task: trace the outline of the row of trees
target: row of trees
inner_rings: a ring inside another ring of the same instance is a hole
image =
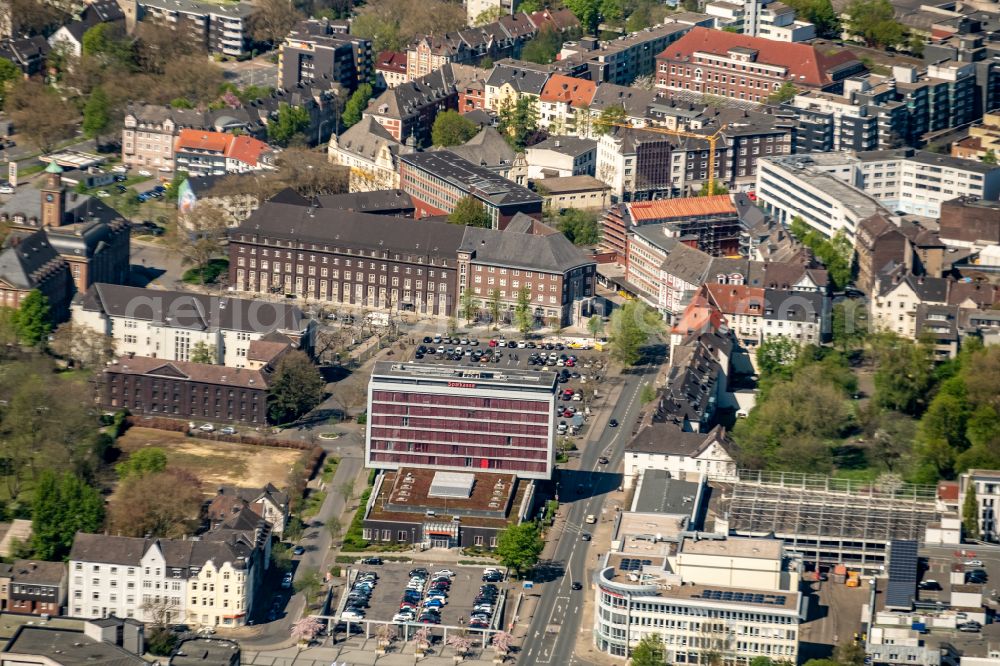
[[[629,656],[633,666],[665,666],[669,663],[666,646],[660,634],[650,633],[644,636],[631,651]],[[805,662],[805,666],[863,666],[865,659],[864,646],[851,642],[836,647],[832,658],[824,659],[812,659]],[[709,632],[705,638],[703,644],[719,643],[719,649],[704,651],[699,655],[698,663],[710,666],[720,666],[730,660],[723,646],[725,641],[720,638],[717,642]],[[764,656],[758,656],[749,661],[749,666],[779,666],[787,662],[773,660]]]
[[[836,289],[842,289],[852,280],[853,270],[854,249],[850,240],[844,235],[843,231],[838,231],[833,237],[828,239],[818,232],[810,228],[800,217],[796,216],[791,222],[790,231],[796,238],[812,251],[816,258],[823,263],[829,274],[831,281]]]

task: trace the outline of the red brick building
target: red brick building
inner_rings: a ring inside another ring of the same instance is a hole
[[[761,103],[788,81],[799,89],[836,89],[840,81],[864,70],[864,65],[847,50],[828,54],[808,44],[779,42],[762,38],[699,27],[695,27],[687,34],[666,48],[657,58],[657,87],[666,91],[687,91]]]

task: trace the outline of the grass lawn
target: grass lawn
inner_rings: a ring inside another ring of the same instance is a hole
[[[310,518],[318,513],[327,495],[326,492],[319,490],[312,490],[304,501],[301,512],[303,518]]]
[[[835,470],[833,476],[837,478],[860,482],[870,482],[876,480],[881,473],[878,469],[870,468],[856,468],[854,469],[839,469]]]
[[[203,490],[209,494],[214,494],[217,486],[229,484],[250,487],[260,487],[269,482],[279,487],[285,487],[289,472],[297,461],[308,454],[304,451],[203,440],[178,433],[139,427],[132,427],[117,441],[124,453],[130,453],[144,447],[154,446],[166,449],[169,466],[186,470],[201,480],[204,485]]]
[[[182,281],[189,284],[212,284],[218,281],[219,276],[227,271],[229,263],[227,259],[221,258],[217,258],[209,261],[205,266],[188,269],[182,276]],[[204,277],[202,280],[202,273]]]
[[[333,476],[335,475],[336,469],[339,463],[339,459],[335,457],[328,457],[325,462],[321,474],[321,479],[324,484],[329,484],[332,480]]]

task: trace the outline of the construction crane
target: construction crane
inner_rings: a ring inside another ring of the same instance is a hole
[[[655,133],[664,134],[677,137],[705,140],[709,143],[709,163],[707,185],[707,194],[714,194],[716,144],[726,128],[726,125],[722,125],[717,131],[710,135],[701,134],[684,130],[678,130],[660,127],[637,127],[624,123],[607,123],[611,126],[621,127],[626,129],[639,130]]]

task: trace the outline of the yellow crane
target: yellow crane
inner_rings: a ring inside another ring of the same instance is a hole
[[[637,127],[624,123],[609,123],[609,125],[628,129],[639,130],[679,137],[706,140],[709,144],[709,163],[707,184],[706,185],[708,194],[714,194],[716,144],[719,139],[723,135],[726,125],[721,126],[717,131],[712,134],[708,135],[685,130],[678,130],[660,127]]]

